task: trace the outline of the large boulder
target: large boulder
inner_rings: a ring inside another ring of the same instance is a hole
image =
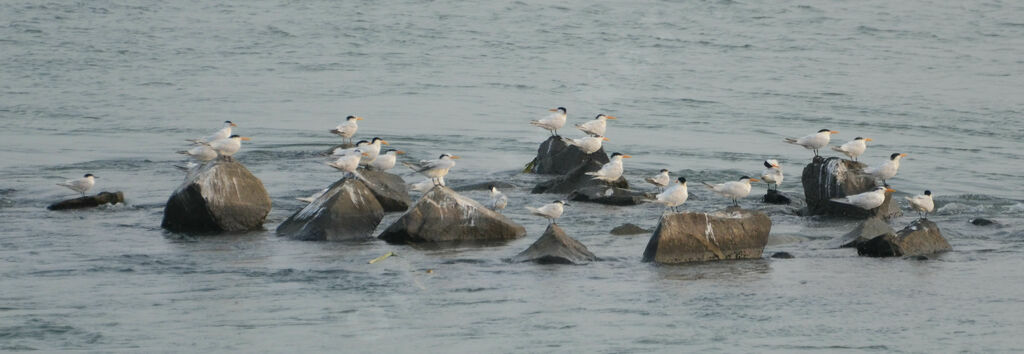
[[[276,231],[278,235],[298,240],[319,241],[337,241],[372,238],[372,234],[384,216],[384,210],[370,188],[360,179],[346,177],[332,184],[326,192],[281,223]]]
[[[577,189],[568,195],[567,199],[574,201],[589,202],[610,205],[618,205],[623,206],[640,204],[647,200],[654,199],[653,194],[627,189],[609,186],[592,186],[594,185]]]
[[[586,173],[600,170],[603,164],[593,160],[585,162],[566,174],[538,184],[530,192],[536,194],[543,193],[566,194],[587,187],[597,187],[601,188],[614,187],[625,189],[629,189],[629,185],[624,176],[612,183],[596,179]]]
[[[762,201],[766,203],[771,204],[787,205],[791,203],[791,199],[778,191],[774,189],[769,189],[766,194],[762,197]]]
[[[463,196],[444,186],[436,186],[425,194],[403,215],[379,235],[379,238],[391,243],[451,242],[476,241],[498,241],[515,239],[526,235],[526,229],[503,215],[490,210],[475,200]]]
[[[731,207],[726,209],[708,213],[689,212],[671,213],[663,215],[647,246],[643,255],[643,260],[669,264],[732,259],[756,259],[761,257],[764,248],[767,243],[772,223],[768,216],[761,212],[742,209],[738,207]]]
[[[578,166],[588,161],[595,161],[600,165],[609,162],[609,158],[603,148],[591,154],[586,154],[575,146],[566,144],[560,137],[552,136],[542,143],[538,150],[537,156],[527,166],[526,172],[530,172],[540,174],[549,174],[562,175],[567,173],[574,169]]]
[[[579,264],[594,261],[598,258],[593,254],[581,243],[570,237],[557,224],[550,224],[541,237],[527,249],[512,258],[512,262],[533,262],[543,264]]]
[[[358,174],[361,180],[370,190],[383,208],[385,212],[405,211],[412,203],[405,181],[399,176],[386,172],[363,169],[359,169]]]
[[[99,194],[92,196],[86,196],[65,200],[52,204],[47,207],[48,210],[55,210],[78,209],[96,207],[105,204],[115,204],[124,202],[124,196],[122,192],[118,191],[119,192],[100,192]]]
[[[193,170],[186,176],[185,180],[172,194],[165,207],[162,227],[174,232],[207,233],[243,231],[260,229],[271,208],[271,200],[261,181],[239,162],[218,159]]]
[[[892,193],[887,192],[885,201],[880,207],[870,210],[866,210],[850,205],[831,201],[832,198],[838,198],[870,191],[876,187],[875,178],[862,172],[866,166],[862,163],[836,157],[824,158],[817,156],[803,170],[802,179],[807,207],[808,215],[825,215],[864,219],[872,217],[880,217],[884,219],[890,219],[902,214],[897,203],[892,200]]]
[[[874,257],[887,257],[918,256],[953,250],[944,238],[936,224],[926,219],[918,219],[905,228],[894,234],[890,233],[878,236],[857,246],[858,255]]]
[[[863,221],[851,231],[844,235],[833,239],[828,242],[828,248],[841,248],[856,247],[860,244],[868,241],[878,236],[895,232],[891,226],[884,220],[878,217],[873,217]]]

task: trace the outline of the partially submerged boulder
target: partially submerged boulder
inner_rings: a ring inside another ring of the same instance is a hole
[[[540,174],[552,174],[561,175],[569,172],[585,162],[594,161],[601,165],[610,161],[603,148],[591,154],[586,154],[576,146],[566,144],[559,136],[552,136],[542,143],[538,150],[537,156],[527,166],[526,172],[530,172]]]
[[[400,176],[385,172],[363,169],[359,169],[358,173],[362,182],[369,188],[380,204],[385,212],[405,211],[412,203],[406,183]]]
[[[271,208],[271,201],[261,181],[240,163],[233,161],[219,159],[205,164],[190,172],[183,183],[173,192],[166,205],[161,227],[172,231],[202,233],[243,231],[260,229]]]
[[[890,219],[902,214],[897,203],[892,200],[892,193],[887,192],[885,201],[880,207],[870,210],[865,210],[855,206],[830,201],[834,198],[838,198],[870,191],[876,187],[875,178],[862,172],[866,166],[862,163],[836,157],[824,158],[818,156],[803,169],[802,178],[808,214],[813,215],[825,215],[864,219],[871,217],[880,217],[884,219]]]
[[[115,204],[124,202],[124,196],[122,192],[118,191],[119,192],[100,192],[99,194],[92,196],[85,196],[66,200],[52,204],[47,207],[48,210],[55,210],[78,209],[94,207],[105,204]]]
[[[839,248],[856,247],[860,244],[868,241],[878,236],[895,232],[891,226],[884,220],[878,217],[873,217],[863,221],[851,231],[844,235],[831,240],[827,243],[829,248]]]
[[[595,178],[585,173],[599,171],[604,164],[591,160],[580,165],[566,174],[538,184],[530,192],[536,194],[543,193],[566,194],[587,187],[615,187],[624,189],[628,189],[629,185],[624,177],[620,177],[617,181],[610,183]]]
[[[905,228],[894,234],[890,233],[876,237],[857,246],[858,255],[876,257],[920,256],[953,250],[942,234],[936,224],[926,219],[918,219]]]
[[[618,205],[622,206],[642,204],[645,200],[650,200],[654,198],[653,194],[627,189],[609,186],[588,186],[576,190],[569,194],[568,199],[574,201],[590,202],[609,205]]]
[[[762,201],[769,204],[773,204],[786,205],[791,203],[791,199],[778,191],[774,189],[769,189],[766,194],[762,197]]]
[[[643,255],[643,260],[669,264],[732,259],[756,259],[761,258],[763,250],[767,242],[771,227],[771,220],[762,212],[731,207],[726,209],[708,213],[689,212],[671,213],[663,215],[647,246]]]
[[[458,192],[480,190],[489,190],[489,187],[493,185],[500,190],[508,190],[517,188],[517,186],[513,184],[507,182],[499,181],[491,181],[489,182],[484,182],[476,183],[465,185],[460,185],[452,188],[452,190]]]
[[[379,235],[379,238],[391,243],[451,242],[476,241],[497,241],[514,239],[525,236],[526,229],[503,215],[490,210],[475,200],[465,197],[444,186],[436,186],[425,194],[403,215]]]
[[[512,262],[533,262],[543,264],[579,264],[597,260],[597,257],[593,254],[581,243],[570,237],[557,224],[550,224],[541,237],[527,249],[512,258]]]
[[[360,179],[346,177],[332,184],[326,192],[281,223],[276,231],[277,235],[299,240],[316,241],[330,241],[351,240],[372,238],[372,234],[384,216],[384,210],[370,188]]]
[[[652,232],[651,230],[645,229],[635,224],[627,223],[616,227],[610,230],[610,234],[615,235],[628,235],[643,234]]]

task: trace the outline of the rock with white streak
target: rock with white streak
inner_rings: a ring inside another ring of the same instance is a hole
[[[280,224],[276,231],[279,236],[308,241],[336,241],[366,239],[370,238],[384,216],[384,210],[374,193],[362,180],[349,177],[345,177],[331,185],[327,191]]]
[[[731,207],[726,209],[708,213],[692,212],[671,213],[663,215],[647,246],[643,256],[643,261],[669,264],[736,259],[759,259],[767,242],[772,223],[770,219],[762,212],[742,209],[738,207]]]
[[[407,212],[381,233],[378,237],[390,243],[404,244],[409,243],[448,243],[502,241],[515,239],[525,236],[526,232],[525,228],[503,215],[490,210],[475,200],[463,196],[444,186],[435,186],[418,200]]]

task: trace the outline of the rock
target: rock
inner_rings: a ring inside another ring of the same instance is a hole
[[[359,169],[358,174],[361,178],[361,180],[370,190],[376,198],[385,212],[390,212],[403,211],[407,210],[412,203],[405,181],[399,176],[386,172],[363,169]]]
[[[498,241],[509,240],[525,236],[526,232],[524,227],[515,223],[503,215],[490,210],[476,201],[461,195],[444,186],[436,186],[425,194],[404,214],[384,231],[378,237],[390,243],[451,242],[474,241]]]
[[[863,173],[865,164],[835,157],[824,159],[819,156],[814,158],[812,162],[805,167],[802,174],[802,179],[807,207],[808,215],[825,215],[864,219],[871,217],[880,217],[884,219],[889,219],[902,215],[897,203],[892,200],[892,193],[886,193],[886,200],[880,207],[870,210],[866,210],[850,205],[833,202],[829,199],[853,195],[872,190],[876,185],[874,178]]]
[[[627,223],[613,228],[610,232],[610,234],[615,235],[625,235],[642,234],[652,232],[651,230],[645,229],[637,225],[631,223]]]
[[[983,218],[975,218],[968,221],[972,224],[978,226],[987,226],[991,225],[996,224],[996,222],[992,220]]]
[[[647,200],[653,199],[655,195],[638,191],[614,187],[589,186],[574,191],[566,198],[573,201],[590,202],[609,205],[618,205],[623,206],[640,204]]]
[[[862,222],[851,231],[842,236],[836,237],[828,242],[827,247],[832,248],[839,248],[856,247],[860,244],[868,241],[878,236],[895,232],[891,226],[884,220],[878,217],[872,217]]]
[[[791,203],[791,199],[776,190],[771,189],[767,191],[766,195],[763,196],[762,201],[771,204],[775,204],[786,205]]]
[[[372,191],[361,179],[346,177],[332,184],[325,193],[292,215],[278,226],[276,233],[281,236],[299,240],[316,241],[330,241],[351,240],[372,238],[372,234],[382,219],[385,211]]]
[[[271,201],[261,181],[241,164],[235,161],[215,160],[195,169],[187,175],[184,182],[173,193],[166,204],[162,227],[171,231],[203,233],[243,231],[260,229],[271,208]]]
[[[865,256],[878,257],[918,256],[953,250],[943,237],[937,225],[926,219],[918,219],[895,234],[886,234],[874,238],[857,246],[858,255]]]
[[[512,262],[526,262],[530,261],[542,264],[579,264],[594,261],[598,258],[593,254],[581,243],[570,237],[558,226],[554,224],[550,224],[541,237],[527,249],[512,258]]]
[[[772,253],[771,258],[778,259],[791,259],[795,258],[793,255],[787,252],[777,252],[773,254]]]
[[[66,200],[52,204],[47,207],[48,210],[55,210],[78,209],[94,207],[105,204],[115,204],[124,202],[124,197],[122,192],[118,191],[119,192],[101,192],[94,196],[85,196]]]
[[[767,242],[772,222],[763,212],[747,210],[735,207],[708,213],[686,212],[667,214],[663,215],[647,246],[643,256],[644,262],[677,263],[733,259],[759,259]]]
[[[537,155],[533,161],[529,163],[526,172],[530,172],[540,174],[551,174],[562,175],[567,173],[584,163],[590,161],[595,161],[599,166],[610,161],[603,148],[589,155],[584,153],[576,146],[568,145],[558,137],[552,137],[549,138],[540,145]]]
[[[489,186],[493,185],[501,191],[509,190],[517,188],[517,186],[513,184],[505,182],[499,181],[492,181],[488,182],[485,182],[459,186],[453,187],[452,190],[459,192],[467,191],[482,190],[489,190]]]
[[[615,187],[624,189],[628,189],[629,185],[625,178],[621,176],[618,181],[611,183],[596,179],[585,173],[597,171],[604,165],[596,161],[591,160],[586,162],[571,171],[565,175],[537,184],[530,192],[536,194],[543,193],[566,194],[587,187]]]

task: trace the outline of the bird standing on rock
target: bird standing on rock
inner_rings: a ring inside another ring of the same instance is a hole
[[[420,162],[416,163],[403,162],[403,164],[413,170],[431,178],[435,185],[445,186],[443,178],[447,175],[450,169],[455,166],[456,162],[454,160],[460,158],[457,156],[446,154],[441,154],[437,160],[421,160]]]
[[[367,154],[364,159],[359,163],[362,165],[366,165],[376,160],[379,155],[381,149],[381,145],[389,145],[388,142],[378,137],[374,137],[371,141],[370,144],[360,149]]]
[[[894,153],[890,155],[890,160],[877,167],[865,169],[865,173],[882,180],[883,185],[887,186],[887,179],[893,178],[898,172],[900,165],[900,160],[908,154],[902,153]]]
[[[404,154],[404,151],[393,149],[387,149],[384,154],[376,156],[378,157],[366,165],[370,169],[380,171],[386,171],[391,169],[395,166],[398,154]]]
[[[613,120],[618,118],[611,116],[607,116],[603,114],[598,114],[595,119],[587,122],[575,125],[575,127],[587,134],[592,136],[601,137],[605,135],[607,123],[609,119]]]
[[[763,171],[761,175],[761,179],[770,186],[774,185],[777,192],[779,185],[783,182],[784,176],[780,165],[777,160],[774,159],[764,160],[764,165],[767,169]]]
[[[237,127],[237,125],[229,120],[224,122],[224,126],[220,129],[214,133],[206,137],[197,139],[193,139],[187,140],[193,143],[198,144],[206,143],[230,137],[232,134],[232,127]]]
[[[655,200],[653,202],[665,205],[665,206],[673,211],[676,211],[676,207],[685,203],[688,198],[688,188],[686,184],[686,179],[683,177],[678,177],[672,187],[669,188],[655,196]]]
[[[670,180],[669,174],[669,170],[665,169],[661,169],[659,173],[655,175],[650,177],[646,177],[644,180],[649,183],[658,187],[659,191],[663,191],[663,188],[669,184]]]
[[[803,146],[807,149],[813,150],[815,157],[819,156],[819,149],[820,149],[828,145],[832,134],[837,134],[840,132],[827,129],[820,129],[817,133],[805,136],[797,139],[795,138],[785,138],[784,141],[791,144]]]
[[[602,166],[602,168],[594,172],[586,172],[586,175],[589,175],[596,179],[611,183],[617,181],[623,174],[622,158],[631,158],[631,156],[622,154],[617,151],[610,156],[610,161]]]
[[[233,161],[232,156],[240,150],[241,146],[241,141],[248,141],[252,139],[248,137],[242,137],[238,135],[233,135],[228,138],[216,140],[208,143],[202,143],[207,146],[208,146],[218,153],[218,155],[229,161]]]
[[[562,107],[548,110],[552,112],[549,116],[539,120],[532,120],[530,124],[547,130],[552,133],[552,136],[558,136],[557,130],[563,127],[566,121],[567,114],[566,108]]]
[[[934,202],[932,198],[932,194],[930,190],[925,190],[923,194],[911,197],[906,197],[910,205],[911,209],[923,214],[923,218],[927,219],[927,215],[934,210]]]
[[[488,208],[494,211],[501,212],[507,205],[508,201],[508,197],[497,189],[494,185],[489,185],[490,195],[491,198],[488,205]]]
[[[557,200],[552,203],[547,204],[539,208],[525,207],[531,214],[549,219],[549,224],[557,224],[557,219],[563,214],[563,206],[569,206],[565,201]]]
[[[358,168],[361,158],[368,154],[358,149],[354,150],[347,150],[347,152],[339,157],[334,161],[327,163],[327,165],[346,173],[354,174]]]
[[[866,142],[873,140],[869,138],[857,137],[855,139],[843,144],[838,147],[833,146],[831,149],[838,152],[842,153],[857,162],[857,158],[865,152],[866,148]]]
[[[358,126],[357,121],[365,119],[364,118],[350,115],[351,116],[346,117],[346,120],[338,125],[335,129],[330,130],[331,133],[338,135],[343,138],[343,143],[347,139],[349,143],[351,143],[351,139],[358,130]]]
[[[603,141],[609,141],[609,139],[605,137],[599,136],[587,136],[579,139],[563,138],[562,139],[564,142],[570,145],[576,146],[584,153],[589,155],[601,149]]]
[[[760,180],[746,176],[742,176],[738,181],[731,181],[714,185],[704,182],[702,183],[714,192],[728,198],[732,199],[734,205],[738,206],[738,200],[749,195],[751,188],[750,182],[756,182]]]
[[[78,179],[68,180],[57,184],[58,186],[62,186],[70,189],[74,191],[79,192],[83,196],[85,196],[85,193],[95,185],[95,179],[99,178],[90,173]]]
[[[893,192],[894,190],[883,186],[879,186],[870,191],[840,198],[832,198],[831,201],[855,206],[866,210],[870,210],[881,206],[884,202],[886,192]]]
[[[217,158],[218,154],[214,149],[207,145],[199,145],[187,150],[178,151],[177,153],[185,155],[193,158],[199,161],[203,162],[207,162]]]

